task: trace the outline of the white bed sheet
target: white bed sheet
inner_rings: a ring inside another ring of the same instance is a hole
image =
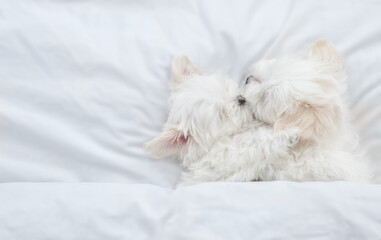
[[[225,72],[236,81],[242,79],[246,68],[254,61],[290,53],[303,54],[311,43],[320,38],[331,40],[343,54],[348,72],[349,103],[353,111],[354,123],[360,134],[361,142],[381,175],[381,52],[381,2],[377,0],[348,1],[335,0],[203,1],[126,1],[116,0],[102,1],[18,0],[14,1],[0,1],[0,239],[12,240],[69,239],[207,239],[236,239],[233,234],[249,240],[258,235],[262,239],[296,239],[304,237],[324,239],[376,239],[380,236],[381,188],[377,185],[363,185],[351,183],[210,183],[173,191],[180,169],[175,160],[152,160],[142,150],[142,143],[158,134],[167,117],[169,92],[167,83],[170,78],[170,61],[174,55],[187,54],[203,73]]]
[[[261,239],[379,239],[381,235],[381,191],[377,185],[370,185],[338,182],[334,183],[301,183],[279,182],[264,182],[260,183],[207,183],[175,190],[152,185],[132,184],[78,183],[10,183],[0,185],[0,239],[13,240],[117,240],[128,239],[197,240],[225,240],[238,239],[242,240]]]
[[[289,0],[267,1],[161,1],[87,1],[22,0],[0,2],[0,181],[92,181],[138,183],[150,183],[172,187],[177,180],[179,169],[175,162],[151,160],[142,150],[142,143],[158,134],[167,116],[169,91],[167,85],[170,75],[169,63],[175,54],[188,54],[201,71],[208,73],[218,71],[227,72],[236,82],[241,79],[246,68],[255,60],[296,52],[302,54],[313,41],[323,38],[333,42],[343,54],[347,63],[350,103],[356,111],[355,122],[359,128],[362,139],[373,159],[380,159],[381,83],[381,72],[379,66],[381,59],[381,5],[379,1],[293,1]]]

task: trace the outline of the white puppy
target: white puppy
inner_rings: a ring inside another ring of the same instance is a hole
[[[172,91],[171,98],[172,105],[168,119],[161,134],[149,142],[145,146],[152,156],[159,158],[174,155],[180,159],[184,168],[181,183],[186,184],[209,181],[248,181],[272,178],[266,168],[281,159],[290,154],[290,148],[297,143],[301,132],[294,129],[286,129],[274,134],[272,127],[254,120],[251,109],[245,103],[245,99],[239,95],[240,91],[237,84],[223,75],[215,74],[210,76],[200,75],[198,71],[186,57],[175,57],[172,63],[173,78],[170,85]]]
[[[263,164],[273,173],[270,177],[262,180],[281,179],[299,181],[306,181],[317,180],[321,181],[342,180],[366,182],[372,182],[372,172],[362,154],[358,151],[357,136],[352,130],[349,123],[348,110],[343,100],[343,95],[346,89],[343,63],[337,51],[329,44],[323,41],[317,41],[310,49],[306,57],[286,57],[265,61],[261,61],[253,65],[247,78],[244,96],[252,108],[255,118],[273,126],[275,132],[281,131],[287,128],[298,128],[302,131],[301,139],[293,149],[291,154],[270,165]]]

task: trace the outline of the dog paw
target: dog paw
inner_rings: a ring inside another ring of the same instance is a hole
[[[301,135],[293,135],[289,136],[289,147],[293,147],[294,146],[299,142],[300,136]]]
[[[301,137],[301,131],[299,129],[293,128],[289,128],[291,129],[286,130],[287,142],[288,147],[292,147],[296,145],[299,141]]]

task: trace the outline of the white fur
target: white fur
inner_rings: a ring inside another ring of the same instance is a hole
[[[216,74],[209,76],[200,75],[197,70],[191,63],[187,57],[175,57],[172,63],[173,78],[170,84],[172,92],[171,99],[172,105],[168,119],[161,134],[149,142],[145,146],[152,156],[160,158],[173,155],[179,158],[184,168],[181,183],[186,184],[209,181],[249,181],[267,179],[273,177],[273,171],[269,167],[280,158],[284,158],[290,154],[290,149],[299,141],[300,131],[291,128],[274,134],[271,126],[254,120],[251,108],[247,105],[239,105],[237,100],[240,90],[236,84],[224,75]]]
[[[279,159],[266,168],[268,178],[262,180],[272,180],[281,179],[299,181],[309,181],[314,180],[325,181],[344,180],[351,181],[372,182],[372,172],[362,153],[358,149],[357,136],[350,126],[347,107],[344,102],[343,97],[346,87],[342,60],[336,50],[329,44],[323,41],[318,41],[310,49],[306,57],[285,57],[256,63],[250,70],[250,80],[245,89],[245,96],[252,108],[255,118],[274,127],[275,132],[290,128],[300,129],[302,133],[301,139],[289,155]]]
[[[365,182],[372,182],[372,171],[358,148],[357,136],[350,128],[348,113],[343,97],[346,87],[342,60],[334,48],[322,40],[313,45],[305,57],[287,57],[259,62],[250,69],[249,83],[245,86],[244,93],[247,103],[243,105],[238,105],[237,96],[242,93],[236,84],[223,75],[216,74],[209,76],[200,75],[198,71],[186,57],[176,57],[172,64],[173,79],[170,84],[172,92],[172,107],[162,133],[145,145],[147,151],[159,158],[174,155],[180,159],[184,168],[181,181],[182,185],[208,181],[254,181],[259,180],[328,181],[341,180]]]

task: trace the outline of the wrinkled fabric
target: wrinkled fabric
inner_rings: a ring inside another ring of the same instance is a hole
[[[143,143],[157,135],[165,122],[169,108],[170,61],[174,55],[187,54],[201,72],[207,74],[219,71],[242,83],[247,67],[257,60],[289,54],[304,54],[312,43],[319,39],[325,39],[333,43],[343,55],[348,75],[348,103],[351,108],[354,125],[360,136],[360,143],[367,151],[376,171],[381,175],[381,58],[381,2],[376,0],[349,1],[343,0],[314,0],[180,1],[127,1],[115,0],[103,1],[18,0],[14,1],[0,1],[0,239],[187,239],[300,239],[305,238],[328,239],[377,239],[380,235],[380,188],[376,185],[362,185],[351,183],[306,183],[300,184],[284,182],[258,183],[209,183],[183,189],[173,190],[180,173],[179,163],[171,159],[155,160],[147,156],[142,147]]]
[[[225,240],[238,239],[242,240],[261,239],[378,239],[381,233],[381,193],[379,185],[371,185],[339,182],[322,183],[258,182],[256,183],[208,183],[182,188],[177,190],[146,184],[80,183],[9,183],[0,185],[0,238],[9,240],[20,239],[45,240],[56,239],[84,240],[157,239],[169,240],[188,239],[221,239]]]
[[[19,181],[93,181],[135,183],[149,183],[165,186],[173,186],[180,174],[177,162],[153,160],[144,153],[142,144],[158,134],[166,119],[168,110],[170,63],[173,56],[186,53],[203,73],[224,72],[236,81],[242,80],[249,65],[262,58],[270,58],[286,54],[304,54],[311,43],[318,39],[326,39],[334,43],[343,54],[348,72],[349,94],[349,103],[354,111],[354,121],[359,129],[363,143],[368,149],[372,159],[380,159],[379,148],[381,144],[380,114],[381,72],[378,66],[381,61],[381,23],[380,19],[381,5],[378,1],[242,1],[238,3],[229,1],[108,1],[53,1],[22,0],[18,1],[0,1],[0,132],[0,182]]]

